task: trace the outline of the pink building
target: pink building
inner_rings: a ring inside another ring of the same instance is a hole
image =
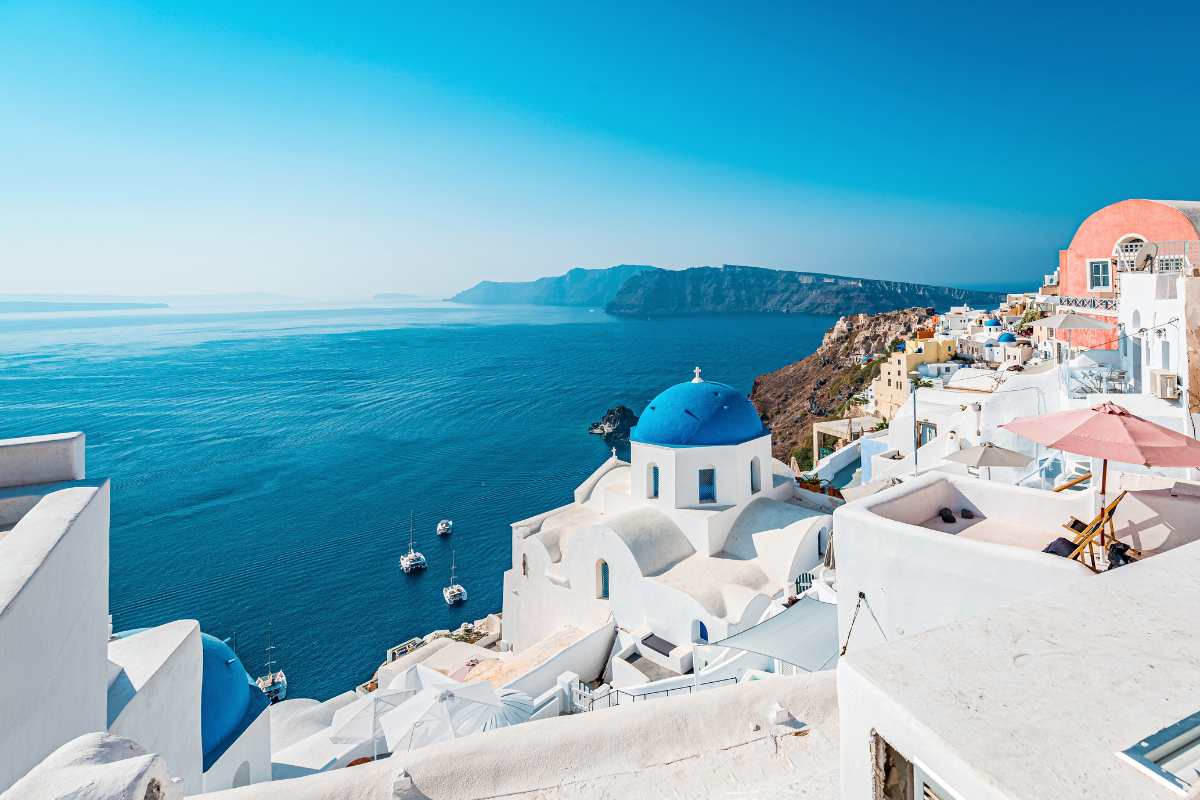
[[[1067,249],[1059,252],[1059,283],[1060,309],[1072,309],[1116,325],[1121,292],[1121,273],[1133,268],[1133,255],[1144,242],[1156,242],[1160,251],[1153,269],[1174,272],[1200,266],[1200,202],[1130,199],[1106,207],[1092,214],[1080,226]],[[1076,347],[1113,349],[1117,347],[1115,331],[1075,331],[1071,339]],[[1068,333],[1059,331],[1057,338],[1065,342]]]

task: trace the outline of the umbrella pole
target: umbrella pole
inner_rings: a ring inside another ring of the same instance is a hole
[[[1102,466],[1102,479],[1100,496],[1101,504],[1101,514],[1107,506],[1106,501],[1107,459],[1104,459]],[[1103,525],[1101,525],[1100,536],[1100,545],[1102,549],[1105,547],[1104,538],[1104,532]]]

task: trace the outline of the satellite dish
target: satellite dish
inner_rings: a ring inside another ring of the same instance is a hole
[[[1133,257],[1133,269],[1138,271],[1147,270],[1153,265],[1153,261],[1158,253],[1158,245],[1152,242],[1146,242],[1137,250]]]

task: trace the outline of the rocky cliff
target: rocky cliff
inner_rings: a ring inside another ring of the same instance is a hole
[[[619,404],[613,409],[609,409],[602,419],[589,427],[588,433],[601,435],[605,441],[629,440],[631,433],[631,429],[638,424],[638,418],[631,409]]]
[[[841,318],[825,335],[821,346],[807,358],[755,379],[750,397],[761,417],[773,432],[773,454],[786,463],[798,447],[797,459],[805,469],[810,465],[812,442],[812,424],[823,419],[862,416],[861,406],[849,403],[851,397],[866,388],[870,381],[879,375],[880,362],[862,363],[862,357],[885,351],[894,339],[904,339],[930,318],[930,308],[911,308],[871,316],[864,314]]]
[[[953,305],[968,304],[979,307],[995,306],[1007,299],[1004,294],[900,282],[863,279],[813,273],[791,272],[725,264],[722,268],[705,267],[676,271],[649,269],[627,279],[605,310],[610,314],[637,316],[669,316],[703,314],[805,313],[824,314],[872,314],[916,306],[944,310]]]
[[[620,265],[606,269],[574,269],[562,276],[541,278],[531,282],[500,282],[484,281],[448,299],[452,302],[483,305],[519,304],[602,307],[616,296],[620,287],[631,277],[645,270],[655,268],[642,265]]]

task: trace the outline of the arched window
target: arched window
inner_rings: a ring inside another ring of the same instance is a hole
[[[597,597],[605,599],[610,598],[609,569],[609,565],[603,560],[598,561],[597,592]]]
[[[659,467],[655,464],[651,463],[648,468],[647,483],[647,497],[652,499],[659,498]]]
[[[760,461],[758,457],[753,457],[750,466],[751,493],[755,493],[759,492],[761,488]]]
[[[236,770],[233,780],[231,788],[238,788],[250,785],[250,766],[248,761],[243,761]]]
[[[708,642],[708,632],[705,624],[701,621],[699,624],[699,638],[703,641]]]
[[[715,470],[710,468],[699,470],[699,499],[700,503],[711,502],[715,503]]]
[[[522,566],[523,576],[528,577],[527,559],[527,555],[523,554],[522,557]]]

